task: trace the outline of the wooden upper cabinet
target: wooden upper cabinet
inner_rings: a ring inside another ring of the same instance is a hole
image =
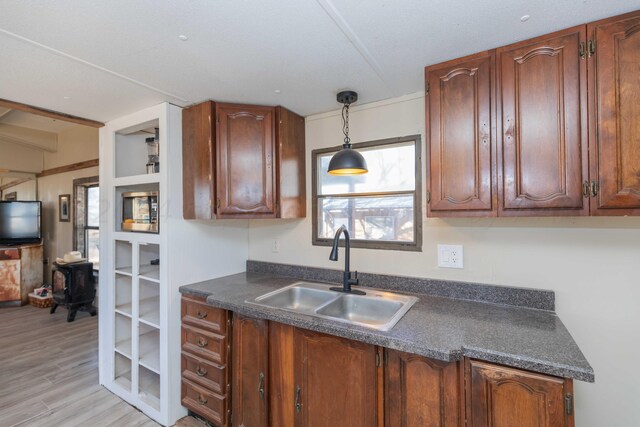
[[[217,165],[218,199],[217,214],[221,217],[234,217],[246,214],[275,215],[275,196],[274,185],[276,173],[274,163],[275,153],[275,138],[274,123],[275,109],[271,107],[225,104],[216,104],[217,124]]]
[[[208,101],[183,110],[182,126],[183,134],[183,143],[182,147],[183,159],[183,215],[185,219],[215,219],[214,201],[215,197],[214,179],[215,175],[215,120],[211,120],[215,115],[215,103]]]
[[[499,205],[500,215],[588,215],[588,202],[583,196],[583,183],[588,175],[586,101],[586,60],[580,56],[586,42],[586,26],[580,26],[542,37],[497,49],[499,73],[498,78],[499,100],[498,104],[501,109],[501,126],[499,146],[501,199]]]
[[[450,363],[437,361],[413,354],[387,349],[386,354],[385,381],[385,427],[457,427],[461,425],[462,397],[459,364],[455,362]]]
[[[495,53],[491,51],[452,61],[425,69],[428,92],[427,102],[428,150],[428,160],[430,201],[427,205],[429,217],[495,215],[495,163],[494,158],[495,149]]]
[[[495,365],[473,360],[465,360],[467,405],[467,427],[574,427],[572,381]]]
[[[268,391],[269,353],[268,321],[261,319],[256,319],[234,314],[233,321],[232,360],[232,404],[233,424],[260,427],[269,425],[269,395]]]
[[[589,24],[587,30],[589,37],[589,66],[590,122],[591,140],[590,153],[592,189],[591,212],[595,215],[640,215],[640,67],[640,12],[633,13]]]
[[[377,349],[372,345],[301,329],[294,329],[295,364],[294,391],[295,426],[333,426],[370,427],[377,425],[377,369],[376,365]]]
[[[240,218],[300,218],[306,216],[305,151],[304,118],[282,107],[259,106],[216,103],[209,101],[183,110],[183,211],[185,219]]]

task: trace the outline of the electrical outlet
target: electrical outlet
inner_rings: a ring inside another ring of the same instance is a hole
[[[279,253],[280,251],[280,243],[279,239],[274,239],[272,243],[272,252],[275,253]]]
[[[463,269],[463,245],[443,245],[437,244],[438,254],[438,267],[449,268],[454,268]]]

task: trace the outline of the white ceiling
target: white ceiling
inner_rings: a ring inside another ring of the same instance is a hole
[[[249,103],[280,104],[306,115],[337,109],[334,93],[347,88],[359,91],[361,104],[423,90],[423,66],[602,18],[639,9],[640,0],[320,0],[135,0],[0,0],[0,97],[101,121],[106,121],[163,101],[183,106],[208,99]],[[527,22],[519,21],[524,14],[531,16]],[[180,41],[178,35],[187,35],[188,41]]]

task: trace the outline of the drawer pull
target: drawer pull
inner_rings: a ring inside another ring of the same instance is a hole
[[[295,393],[295,400],[294,405],[295,411],[296,413],[300,413],[302,405],[300,402],[300,396],[301,388],[298,386],[296,386]]]
[[[198,311],[197,314],[198,319],[205,319],[209,313],[205,312]]]
[[[203,377],[207,374],[207,370],[202,368],[203,367],[198,366],[198,367],[195,372],[199,377]]]
[[[258,391],[260,398],[260,399],[264,401],[265,390],[264,389],[264,373],[260,372],[259,375],[259,384]]]
[[[204,399],[203,397],[200,393],[198,396],[198,403],[201,405],[205,405],[208,401],[209,400],[205,397]]]
[[[198,340],[197,345],[201,348],[203,348],[207,346],[209,341],[202,337],[199,337]]]

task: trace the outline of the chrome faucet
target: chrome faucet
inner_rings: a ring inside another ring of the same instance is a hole
[[[333,246],[329,258],[332,261],[338,261],[338,247],[341,233],[344,233],[345,239],[345,270],[343,274],[343,287],[332,287],[331,290],[341,292],[361,295],[365,295],[365,292],[351,289],[351,285],[358,285],[357,270],[355,273],[355,278],[351,278],[350,265],[350,238],[349,233],[346,227],[343,224],[337,231],[334,237]]]

